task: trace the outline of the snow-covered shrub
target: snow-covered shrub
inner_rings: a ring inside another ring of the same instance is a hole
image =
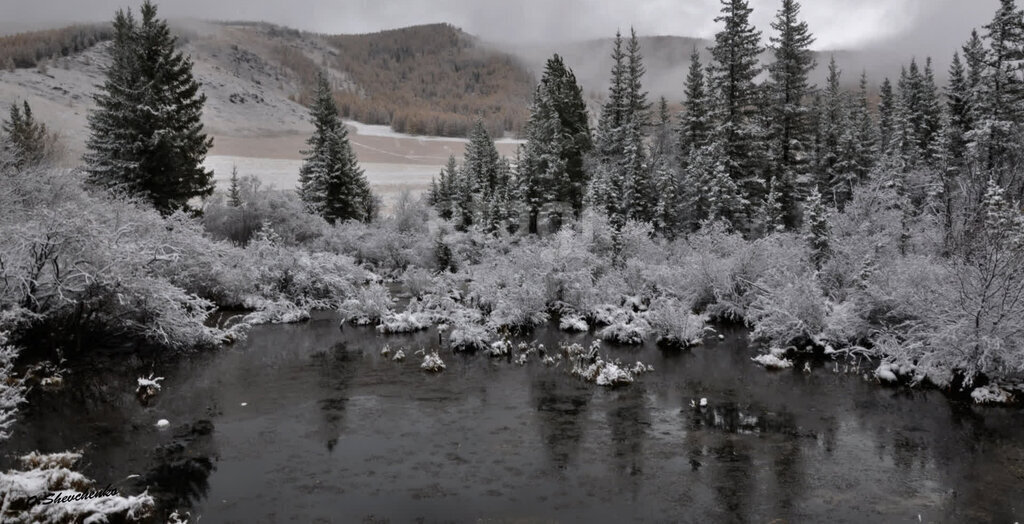
[[[122,522],[133,522],[145,520],[152,515],[155,505],[154,499],[146,493],[124,496],[97,488],[94,482],[73,469],[81,457],[80,453],[65,452],[44,455],[34,452],[20,458],[21,470],[11,470],[0,474],[0,521],[11,523],[56,523],[73,522],[96,523],[113,521]],[[38,498],[45,494],[57,492],[61,498],[61,503],[44,503]]]
[[[310,312],[300,307],[289,301],[281,299],[270,301],[270,300],[256,299],[248,301],[247,305],[253,307],[255,311],[244,316],[241,322],[250,325],[295,323],[310,319]]]
[[[589,318],[594,324],[607,326],[613,324],[629,322],[633,317],[632,313],[619,306],[610,304],[600,304],[593,307],[589,310]]]
[[[432,325],[429,315],[424,313],[408,312],[402,312],[398,313],[391,313],[382,318],[377,328],[378,331],[388,334],[405,333],[410,333],[422,330],[427,329]]]
[[[19,405],[25,401],[26,389],[22,380],[13,376],[14,363],[19,353],[15,347],[7,344],[6,334],[0,331],[0,441],[6,440],[11,435],[7,432],[16,419]]]
[[[978,404],[1006,404],[1010,403],[1014,400],[1014,396],[1010,393],[997,385],[991,384],[991,385],[975,388],[971,393],[971,397],[974,402]]]
[[[748,311],[748,321],[753,324],[752,339],[779,346],[786,346],[798,340],[809,339],[822,332],[825,327],[825,299],[813,276],[809,274],[798,274],[777,282],[773,287],[765,289],[753,302]]]
[[[765,368],[777,370],[786,369],[793,367],[793,362],[779,355],[780,352],[772,351],[772,352],[753,357],[752,360]]]
[[[421,364],[421,369],[432,372],[439,372],[447,368],[446,366],[435,351],[425,355],[423,362]]]
[[[405,289],[414,297],[421,297],[428,293],[435,290],[435,280],[432,274],[427,270],[417,267],[411,267],[402,274],[401,281],[404,285]]]
[[[559,321],[559,329],[570,332],[585,332],[589,331],[589,325],[584,317],[576,313],[571,313],[561,317]]]
[[[492,342],[487,352],[491,357],[500,357],[509,355],[513,348],[513,344],[507,339]]]
[[[489,341],[493,336],[493,331],[486,326],[470,321],[457,321],[454,325],[449,335],[449,345],[452,350],[457,351],[470,351],[485,350],[489,349]]]
[[[597,336],[603,340],[620,344],[629,345],[637,345],[642,344],[648,335],[650,327],[645,320],[639,318],[635,318],[626,322],[616,322],[598,331]]]
[[[392,314],[391,308],[393,303],[390,293],[386,287],[378,283],[372,283],[357,290],[354,297],[342,303],[339,309],[345,322],[350,322],[357,325],[368,325],[377,323]]]
[[[683,346],[690,346],[700,344],[707,328],[707,316],[693,314],[690,310],[689,305],[674,299],[658,299],[651,303],[650,308],[645,317],[651,329],[651,334],[657,337],[658,342],[663,344]]]

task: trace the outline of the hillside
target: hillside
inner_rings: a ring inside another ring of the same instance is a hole
[[[360,35],[342,35],[325,37],[326,42],[339,52],[329,56],[331,66],[347,73],[356,89],[343,90],[339,96],[343,115],[371,124],[390,124],[395,131],[444,136],[465,136],[476,117],[483,117],[493,135],[520,131],[528,115],[527,109],[535,82],[534,76],[513,56],[484,46],[477,39],[447,24],[433,24]]]

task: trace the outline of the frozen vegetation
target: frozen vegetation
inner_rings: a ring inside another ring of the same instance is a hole
[[[82,457],[80,453],[70,452],[43,454],[33,452],[19,458],[21,469],[0,473],[0,520],[12,523],[30,523],[45,522],[50,523],[79,522],[86,524],[141,521],[151,516],[154,509],[154,499],[147,493],[126,496],[108,492],[74,469]],[[44,504],[37,498],[46,493],[61,497],[62,502]]]

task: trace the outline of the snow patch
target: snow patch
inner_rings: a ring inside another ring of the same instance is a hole
[[[446,366],[435,351],[426,355],[420,367],[424,370],[436,373],[445,370]]]
[[[990,385],[977,388],[972,391],[971,397],[976,404],[1006,404],[1010,403],[1014,400],[1014,396],[1009,392],[996,385],[992,384]]]

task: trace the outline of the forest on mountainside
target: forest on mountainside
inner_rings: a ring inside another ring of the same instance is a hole
[[[36,67],[41,62],[70,55],[87,49],[100,42],[108,40],[113,36],[113,30],[108,22],[96,24],[80,24],[54,29],[26,32],[10,35],[0,36],[0,65],[5,69]]]

